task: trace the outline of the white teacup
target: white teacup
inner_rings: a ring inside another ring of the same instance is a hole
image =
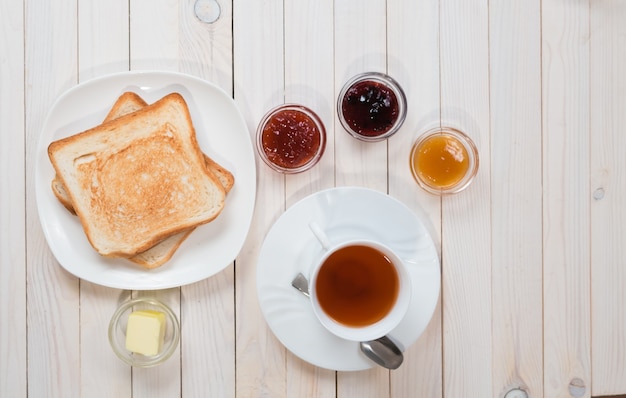
[[[315,315],[326,329],[339,337],[354,341],[366,341],[373,340],[388,334],[400,323],[406,314],[411,296],[411,283],[403,262],[389,247],[371,240],[351,240],[332,245],[316,224],[312,224],[311,228],[325,250],[324,254],[313,266],[310,277],[309,291]]]

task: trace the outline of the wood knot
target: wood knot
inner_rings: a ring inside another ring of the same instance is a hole
[[[219,4],[216,0],[196,0],[194,7],[194,11],[197,18],[202,22],[210,24],[215,22],[219,19],[221,12],[221,8]]]
[[[510,390],[505,394],[504,398],[528,398],[528,395],[526,391],[520,388],[515,388]]]
[[[594,200],[600,200],[604,198],[605,194],[605,192],[603,188],[598,188],[593,192],[593,196]]]
[[[586,389],[585,384],[583,380],[579,378],[575,378],[570,381],[570,382],[568,387],[570,395],[573,397],[578,398],[582,397],[585,395]]]

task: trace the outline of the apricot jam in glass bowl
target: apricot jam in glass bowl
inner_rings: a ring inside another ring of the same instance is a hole
[[[386,74],[374,72],[367,72],[353,77],[343,87],[338,97],[337,104],[338,117],[344,129],[354,137],[363,141],[374,142],[386,139],[398,131],[405,120],[407,106],[405,94],[400,86],[396,81]]]
[[[478,152],[472,140],[464,133],[456,129],[448,127],[437,127],[422,134],[413,144],[409,160],[412,174],[417,183],[428,192],[441,195],[457,193],[468,187],[477,173],[479,164]]]
[[[324,152],[326,141],[326,134],[324,126],[319,117],[311,110],[305,106],[294,104],[285,104],[272,109],[264,116],[257,129],[257,149],[262,160],[273,169],[279,172],[291,174],[305,171],[316,165]]]

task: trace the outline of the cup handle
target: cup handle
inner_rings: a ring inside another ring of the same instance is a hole
[[[315,221],[311,221],[308,226],[311,231],[316,238],[319,242],[324,250],[327,251],[330,249],[331,245],[329,240],[327,236],[321,228]]]

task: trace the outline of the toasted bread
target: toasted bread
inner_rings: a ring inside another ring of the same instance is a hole
[[[104,122],[110,121],[119,117],[136,111],[148,105],[140,96],[132,92],[125,92],[117,99],[104,120]],[[64,186],[56,175],[52,182],[51,187],[54,194],[64,207],[73,214],[75,214],[71,200]]]
[[[171,258],[182,243],[190,234],[194,228],[192,228],[187,231],[180,232],[169,237],[143,252],[137,254],[128,258],[129,260],[142,266],[148,269],[152,269],[160,266],[166,262]],[[106,122],[136,111],[148,105],[140,96],[132,92],[125,92],[116,101],[104,120]],[[234,176],[226,169],[205,154],[204,156],[206,167],[217,176],[227,193],[228,193],[234,184]],[[75,214],[71,201],[61,181],[55,177],[52,182],[52,191],[65,208],[73,214]]]
[[[181,95],[174,93],[140,110],[107,122],[81,133],[54,142],[47,148],[51,161],[92,246],[102,255],[128,257],[141,253],[172,235],[212,220],[220,213],[224,205],[225,189],[215,175],[207,170],[205,160],[198,146],[187,106]]]
[[[161,266],[171,258],[183,242],[195,229],[193,227],[170,236],[146,250],[128,258],[128,260],[141,266],[147,269],[153,269]]]
[[[213,173],[218,179],[224,188],[227,194],[231,190],[234,184],[234,177],[232,173],[208,156],[204,154],[204,159],[207,169]]]
[[[59,201],[68,211],[74,215],[76,214],[75,212],[68,193],[59,178],[55,175],[54,179],[52,180],[51,187],[52,191],[55,196]]]
[[[128,91],[121,94],[115,102],[107,114],[103,122],[111,121],[120,117],[134,112],[147,106],[148,104],[138,94]]]

